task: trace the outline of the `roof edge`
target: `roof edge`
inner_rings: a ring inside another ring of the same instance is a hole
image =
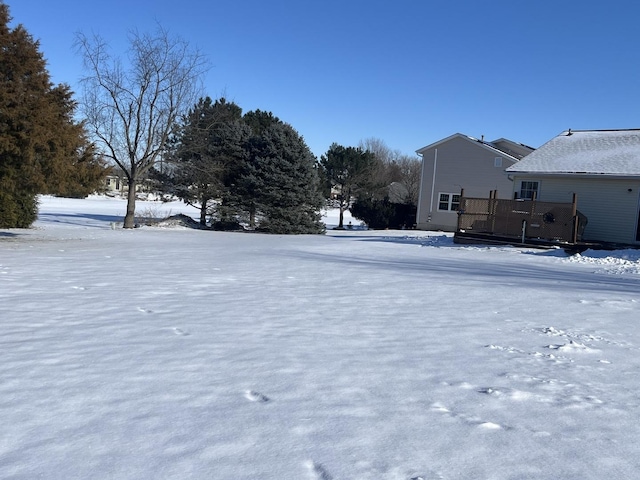
[[[491,142],[487,142],[483,140],[460,133],[455,133],[438,141],[416,150],[417,155],[422,155],[425,151],[438,146],[455,138],[459,137],[471,142],[480,144],[484,148],[491,150],[500,154],[500,156],[505,156],[512,160],[514,163],[520,161],[520,159],[499,149],[491,144]],[[519,143],[506,139],[502,139],[515,144]]]

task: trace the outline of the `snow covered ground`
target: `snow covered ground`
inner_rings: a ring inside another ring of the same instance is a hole
[[[124,213],[124,201],[97,197],[84,200],[43,198],[38,223],[30,230],[0,230],[0,479],[36,479],[411,480],[454,479],[633,479],[640,470],[640,255],[637,251],[591,252],[569,258],[563,251],[453,245],[450,234],[404,231],[332,231],[320,236],[282,236],[152,227],[128,230],[110,228]],[[138,210],[196,213],[181,204],[139,203]],[[336,222],[332,211],[326,222]]]

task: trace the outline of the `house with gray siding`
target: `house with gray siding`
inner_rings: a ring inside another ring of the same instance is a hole
[[[513,197],[552,202],[571,202],[574,194],[577,196],[577,209],[588,218],[582,240],[640,245],[640,129],[621,130],[566,130],[521,160],[507,167],[506,172],[513,181]]]
[[[420,191],[417,210],[416,228],[426,230],[455,231],[457,226],[457,213],[461,190],[468,197],[488,197],[491,191],[497,191],[497,198],[511,198],[513,189],[511,181],[505,173],[505,169],[515,164],[535,150],[525,145],[502,138],[490,142],[457,133],[416,151],[422,159],[422,169]]]

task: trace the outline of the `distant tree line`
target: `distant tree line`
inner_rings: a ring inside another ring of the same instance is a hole
[[[37,193],[82,197],[99,190],[112,164],[124,173],[128,186],[127,210],[123,227],[135,227],[136,184],[151,179],[157,190],[198,207],[200,224],[212,229],[249,229],[273,233],[322,233],[321,212],[328,202],[340,209],[339,228],[344,228],[344,213],[347,209],[371,228],[403,228],[413,226],[419,185],[419,161],[388,148],[380,139],[367,139],[356,147],[334,144],[317,160],[298,131],[271,113],[259,110],[243,113],[241,107],[222,98],[197,97],[197,85],[207,66],[203,56],[183,41],[172,37],[160,27],[153,35],[132,33],[127,66],[110,54],[107,44],[98,36],[77,35],[76,46],[83,59],[87,73],[78,105],[68,85],[52,85],[39,45],[21,25],[11,30],[8,7],[0,2],[0,228],[29,227],[37,217]],[[78,106],[84,121],[75,120]]]

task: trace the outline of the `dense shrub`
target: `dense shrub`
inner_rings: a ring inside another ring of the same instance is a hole
[[[408,204],[394,203],[386,197],[383,199],[364,199],[356,200],[350,209],[352,216],[366,223],[369,228],[376,229],[400,229],[413,228],[415,223],[416,209],[415,205]]]

